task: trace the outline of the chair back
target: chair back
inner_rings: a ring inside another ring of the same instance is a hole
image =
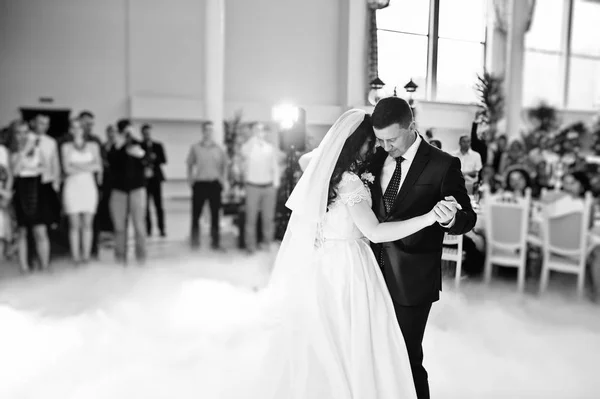
[[[531,190],[527,189],[524,197],[520,198],[519,197],[509,196],[505,193],[500,193],[489,196],[485,201],[484,208],[485,225],[487,241],[490,245],[505,250],[510,251],[523,250],[526,242],[531,202]]]
[[[591,218],[591,214],[593,199],[591,193],[587,192],[583,199],[573,199],[567,198],[560,200],[553,204],[548,204],[544,207],[542,223],[542,233],[545,252],[546,251],[553,254],[570,257],[578,257],[585,256],[587,245]]]

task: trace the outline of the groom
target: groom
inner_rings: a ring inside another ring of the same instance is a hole
[[[372,115],[372,121],[380,148],[375,156],[373,169],[376,179],[372,192],[373,200],[373,209],[380,222],[404,220],[427,213],[442,199],[455,199],[462,209],[454,207],[442,208],[436,214],[438,223],[398,241],[371,245],[381,267],[394,304],[396,314],[407,348],[418,399],[429,399],[428,375],[422,363],[423,359],[422,340],[432,303],[438,300],[441,289],[441,258],[443,237],[445,232],[455,235],[461,235],[471,230],[475,225],[476,217],[467,194],[459,160],[429,145],[417,132],[411,108],[405,100],[395,97],[379,100]]]

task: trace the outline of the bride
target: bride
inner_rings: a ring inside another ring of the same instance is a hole
[[[312,159],[286,204],[293,211],[268,285],[262,294],[268,308],[261,334],[267,345],[249,369],[237,371],[249,381],[246,386],[240,381],[228,383],[226,390],[236,391],[226,397],[289,399],[394,399],[417,398],[405,344],[397,322],[393,305],[380,269],[369,243],[399,240],[435,223],[436,219],[435,208],[427,214],[400,222],[380,223],[373,212],[369,185],[372,179],[368,172],[368,157],[374,152],[375,138],[369,115],[357,109],[346,112],[336,121],[312,155]],[[455,206],[449,202],[443,201],[445,206]]]

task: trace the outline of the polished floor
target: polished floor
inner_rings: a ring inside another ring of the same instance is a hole
[[[112,264],[110,249],[103,250],[100,262],[76,269],[66,261],[55,261],[51,273],[23,276],[18,273],[16,265],[4,263],[0,271],[0,399],[22,399],[216,398],[221,384],[233,383],[222,372],[223,358],[238,356],[230,335],[251,316],[256,304],[256,292],[266,281],[275,252],[262,252],[250,257],[234,248],[235,230],[224,221],[226,252],[215,252],[206,247],[192,252],[186,241],[189,224],[186,204],[171,203],[168,214],[169,235],[166,239],[152,238],[149,245],[151,261],[143,267],[132,265],[125,268]],[[600,387],[598,368],[600,361],[600,306],[575,298],[575,283],[570,280],[562,280],[541,297],[531,293],[517,295],[516,282],[505,279],[487,287],[476,281],[465,281],[459,292],[448,281],[441,300],[434,305],[425,338],[425,363],[429,373],[433,398],[597,398]]]

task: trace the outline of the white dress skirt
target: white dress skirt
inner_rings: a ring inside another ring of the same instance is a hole
[[[97,209],[98,201],[98,190],[93,172],[80,172],[67,175],[63,189],[63,203],[64,209],[67,214],[95,214]],[[88,144],[82,149],[74,149],[66,154],[65,162],[73,164],[85,164],[94,161],[94,154]]]
[[[369,189],[363,186],[349,195],[341,195],[331,206],[323,221],[319,248],[311,258],[299,259],[311,284],[300,284],[306,291],[300,298],[300,311],[288,315],[282,314],[280,322],[274,321],[271,328],[245,329],[222,383],[223,393],[219,398],[294,399],[416,399],[416,393],[405,342],[396,318],[394,306],[381,271],[368,242],[353,221],[348,208],[362,201],[372,202]],[[358,176],[346,173],[340,186],[359,180]]]

